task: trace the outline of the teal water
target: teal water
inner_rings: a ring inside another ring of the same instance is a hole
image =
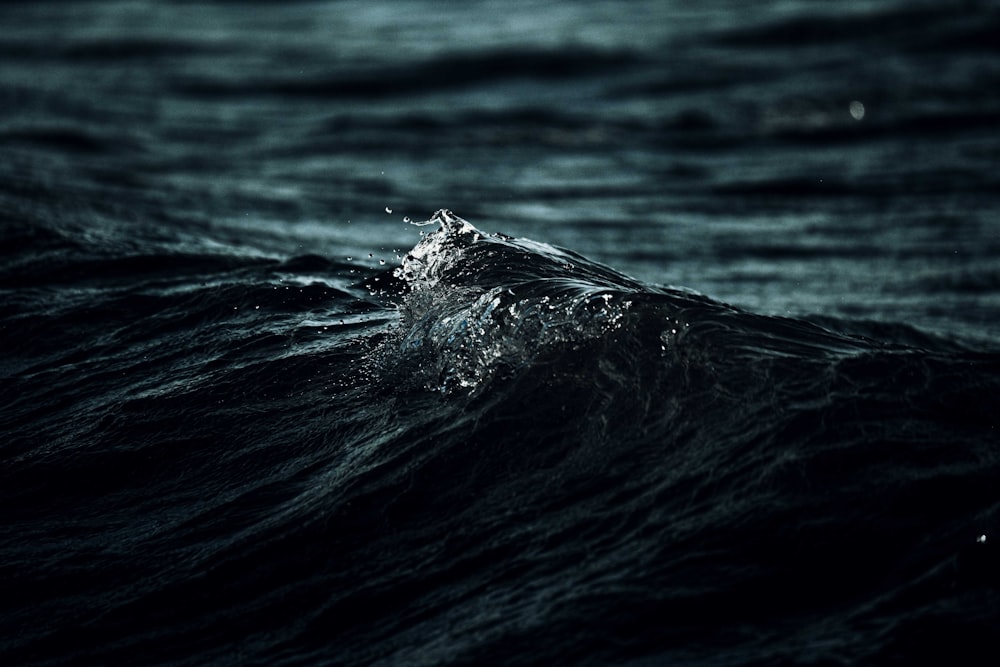
[[[794,2],[503,3],[361,2],[25,2],[0,5],[0,557],[0,663],[32,665],[603,664],[879,664],[968,662],[993,653],[998,604],[997,396],[1000,305],[998,12],[991,2]]]

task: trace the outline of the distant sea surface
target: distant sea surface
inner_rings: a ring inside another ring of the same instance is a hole
[[[1000,9],[995,2],[467,2],[18,2],[0,5],[0,660],[5,665],[716,665],[952,664],[1000,658],[1000,432]]]

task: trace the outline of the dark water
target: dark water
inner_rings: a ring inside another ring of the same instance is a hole
[[[96,2],[7,3],[0,8],[0,660],[9,665],[886,664],[993,662],[1000,614],[1000,195],[1000,9],[988,2],[673,2],[636,3]]]

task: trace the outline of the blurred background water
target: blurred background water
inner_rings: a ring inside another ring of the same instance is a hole
[[[1000,304],[997,159],[1000,106],[996,4],[984,2],[706,2],[452,3],[407,0],[395,3],[343,2],[244,3],[54,2],[5,4],[0,35],[0,195],[8,212],[44,207],[81,209],[80,224],[99,234],[103,226],[132,225],[127,235],[179,229],[192,238],[285,251],[301,246],[366,262],[369,252],[391,262],[417,238],[402,218],[424,219],[439,207],[448,207],[482,227],[568,246],[647,281],[681,285],[767,313],[813,313],[900,322],[967,335],[992,336]]]

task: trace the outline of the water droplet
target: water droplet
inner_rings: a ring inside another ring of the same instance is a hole
[[[379,263],[380,265],[384,265],[386,263],[384,259],[379,259]]]
[[[986,534],[982,534],[977,538],[976,542],[981,544],[986,542]]]
[[[393,212],[391,208],[389,206],[385,206],[385,211],[387,214],[391,214]]]
[[[373,257],[373,253],[369,253],[368,256],[370,258],[372,258]]]
[[[849,112],[852,117],[856,120],[860,121],[864,117],[865,113],[865,108],[863,103],[857,100],[855,100],[850,102],[849,107]]]
[[[403,221],[405,223],[410,223],[411,221],[412,220],[408,217],[410,216],[404,216]]]
[[[351,256],[346,256],[346,261],[352,261],[353,259],[353,257]]]

